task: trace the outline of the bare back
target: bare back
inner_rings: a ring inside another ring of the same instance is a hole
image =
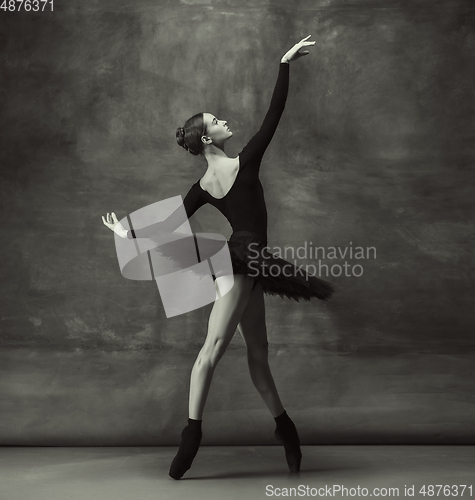
[[[233,186],[239,171],[239,156],[235,158],[220,158],[219,160],[215,160],[212,165],[208,163],[208,169],[200,180],[199,183],[201,188],[206,191],[212,196],[217,199],[221,199],[224,198]]]

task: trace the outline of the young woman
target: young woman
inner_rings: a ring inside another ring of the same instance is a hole
[[[203,412],[214,371],[238,327],[246,343],[248,364],[252,381],[276,422],[275,437],[284,447],[288,467],[293,472],[299,472],[301,460],[300,440],[295,426],[285,410],[279,397],[268,362],[268,344],[265,317],[264,294],[284,296],[297,300],[315,297],[324,300],[330,298],[334,291],[331,284],[319,278],[304,273],[288,262],[267,252],[267,213],[262,185],[259,180],[259,170],[263,155],[273,136],[284,109],[288,92],[290,63],[310,52],[302,47],[314,45],[315,41],[307,41],[310,35],[295,44],[282,58],[269,109],[260,128],[235,159],[228,157],[224,150],[225,143],[233,134],[225,120],[220,120],[210,113],[200,113],[190,118],[176,133],[178,144],[194,155],[203,155],[207,161],[207,171],[189,190],[183,202],[188,218],[206,203],[213,205],[228,219],[233,231],[228,243],[234,276],[214,276],[216,288],[229,291],[215,301],[210,315],[206,340],[193,366],[190,383],[188,424],[181,433],[181,444],[168,472],[171,478],[180,479],[190,467],[199,448],[202,436],[201,426]],[[155,231],[173,231],[183,223],[183,211],[176,210],[164,221],[140,229],[126,230],[120,223],[114,213],[107,214],[107,220],[102,217],[104,224],[122,237],[133,238],[147,237]],[[281,272],[277,274],[275,265]]]

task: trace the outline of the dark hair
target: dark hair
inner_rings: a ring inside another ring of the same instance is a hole
[[[206,133],[206,130],[203,113],[199,113],[186,120],[184,127],[178,127],[176,133],[177,143],[192,154],[195,155],[203,154],[204,150],[204,145],[200,138]]]

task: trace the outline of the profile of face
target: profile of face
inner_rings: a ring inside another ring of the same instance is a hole
[[[220,120],[211,113],[203,113],[204,120],[206,129],[206,133],[205,137],[209,138],[213,144],[221,145],[228,139],[233,136],[232,132],[229,128],[226,120]]]

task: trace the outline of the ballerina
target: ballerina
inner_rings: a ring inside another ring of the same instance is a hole
[[[208,166],[206,172],[189,190],[183,202],[187,217],[191,217],[200,207],[208,203],[217,208],[228,220],[233,230],[228,243],[234,275],[214,275],[216,290],[230,290],[215,300],[209,319],[206,339],[193,366],[190,383],[188,424],[182,431],[179,449],[170,466],[169,476],[179,480],[191,466],[200,446],[202,435],[202,417],[212,378],[217,365],[238,328],[246,344],[248,365],[253,383],[276,422],[275,437],[283,445],[289,470],[297,473],[300,469],[302,455],[297,429],[281,402],[268,362],[268,345],[265,312],[264,294],[306,300],[315,297],[321,300],[328,300],[334,292],[333,286],[326,281],[297,269],[294,265],[269,253],[267,249],[267,213],[263,188],[258,177],[262,158],[274,134],[285,106],[289,84],[289,64],[310,52],[302,48],[316,44],[309,35],[293,46],[281,59],[276,83],[268,111],[259,130],[251,139],[236,158],[229,158],[224,150],[225,142],[234,135],[226,120],[219,119],[211,113],[198,113],[176,130],[177,143],[192,154],[204,156]],[[103,223],[121,237],[129,239],[147,237],[158,231],[173,231],[185,222],[182,210],[177,210],[164,220],[143,228],[126,230],[113,212],[102,218]],[[269,272],[271,266],[277,266],[281,273]]]

